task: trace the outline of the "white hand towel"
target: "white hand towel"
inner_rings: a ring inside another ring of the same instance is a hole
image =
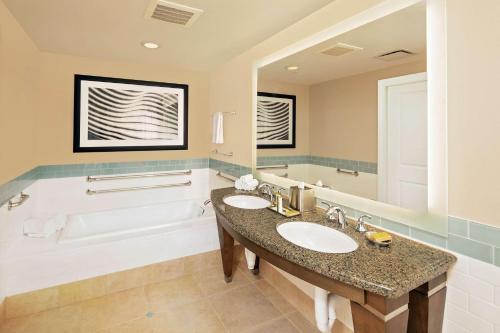
[[[223,130],[223,113],[221,112],[217,112],[213,114],[213,131],[212,142],[215,144],[222,144],[224,143]]]

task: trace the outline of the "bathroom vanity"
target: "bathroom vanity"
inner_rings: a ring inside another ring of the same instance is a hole
[[[338,224],[327,220],[324,213],[321,209],[292,218],[286,218],[268,209],[242,209],[231,206],[223,202],[224,198],[244,193],[231,188],[212,190],[211,199],[216,212],[224,275],[226,282],[230,283],[232,276],[233,249],[235,240],[267,262],[301,279],[327,291],[346,298],[350,300],[355,333],[402,332],[441,332],[446,294],[446,273],[457,259],[448,253],[405,238],[394,235],[391,247],[379,248],[367,241],[363,234],[355,231],[351,220],[348,227],[342,230]],[[304,221],[317,223],[339,230],[353,239],[359,245],[355,251],[347,253],[322,253],[297,246],[281,237],[275,228],[282,223],[294,223],[294,221]],[[257,191],[253,195],[258,196]]]

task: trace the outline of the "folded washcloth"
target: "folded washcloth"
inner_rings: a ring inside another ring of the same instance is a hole
[[[23,228],[23,233],[25,236],[39,238],[45,238],[49,237],[56,232],[60,230],[65,226],[67,217],[63,214],[58,214],[52,218],[46,219],[34,218],[30,218],[24,221]]]
[[[248,175],[244,175],[239,178],[246,182],[250,181],[254,179],[252,174],[246,174]]]

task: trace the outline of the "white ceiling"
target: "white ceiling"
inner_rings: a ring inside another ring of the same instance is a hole
[[[170,1],[201,9],[205,12],[190,28],[144,18],[145,12],[151,0],[2,0],[10,11],[33,40],[40,50],[44,51],[82,56],[143,62],[151,62],[198,70],[208,70],[223,63],[329,3],[334,0],[178,0]],[[146,50],[139,43],[150,40],[160,43],[161,47],[156,50]]]
[[[330,80],[380,69],[401,64],[425,60],[426,44],[426,31],[425,4],[421,3],[408,8],[341,35],[264,67],[259,70],[259,78],[264,79],[297,84],[311,85]],[[336,57],[320,53],[338,43],[342,43],[362,47],[363,50],[353,52]],[[398,49],[405,49],[417,53],[407,58],[389,62],[383,61],[374,57]],[[286,66],[299,65],[299,70],[295,72],[286,71]]]

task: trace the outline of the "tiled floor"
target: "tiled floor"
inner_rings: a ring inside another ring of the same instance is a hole
[[[246,270],[237,268],[232,283],[226,284],[223,280],[220,264],[196,272],[191,271],[183,275],[160,282],[148,284],[142,287],[130,289],[27,316],[9,319],[0,330],[1,333],[18,333],[101,332],[105,333],[118,332],[122,333],[133,332],[147,333],[151,332],[188,333],[232,332],[309,333],[319,332],[264,279],[254,276]],[[337,333],[346,332],[340,324],[333,332]]]

